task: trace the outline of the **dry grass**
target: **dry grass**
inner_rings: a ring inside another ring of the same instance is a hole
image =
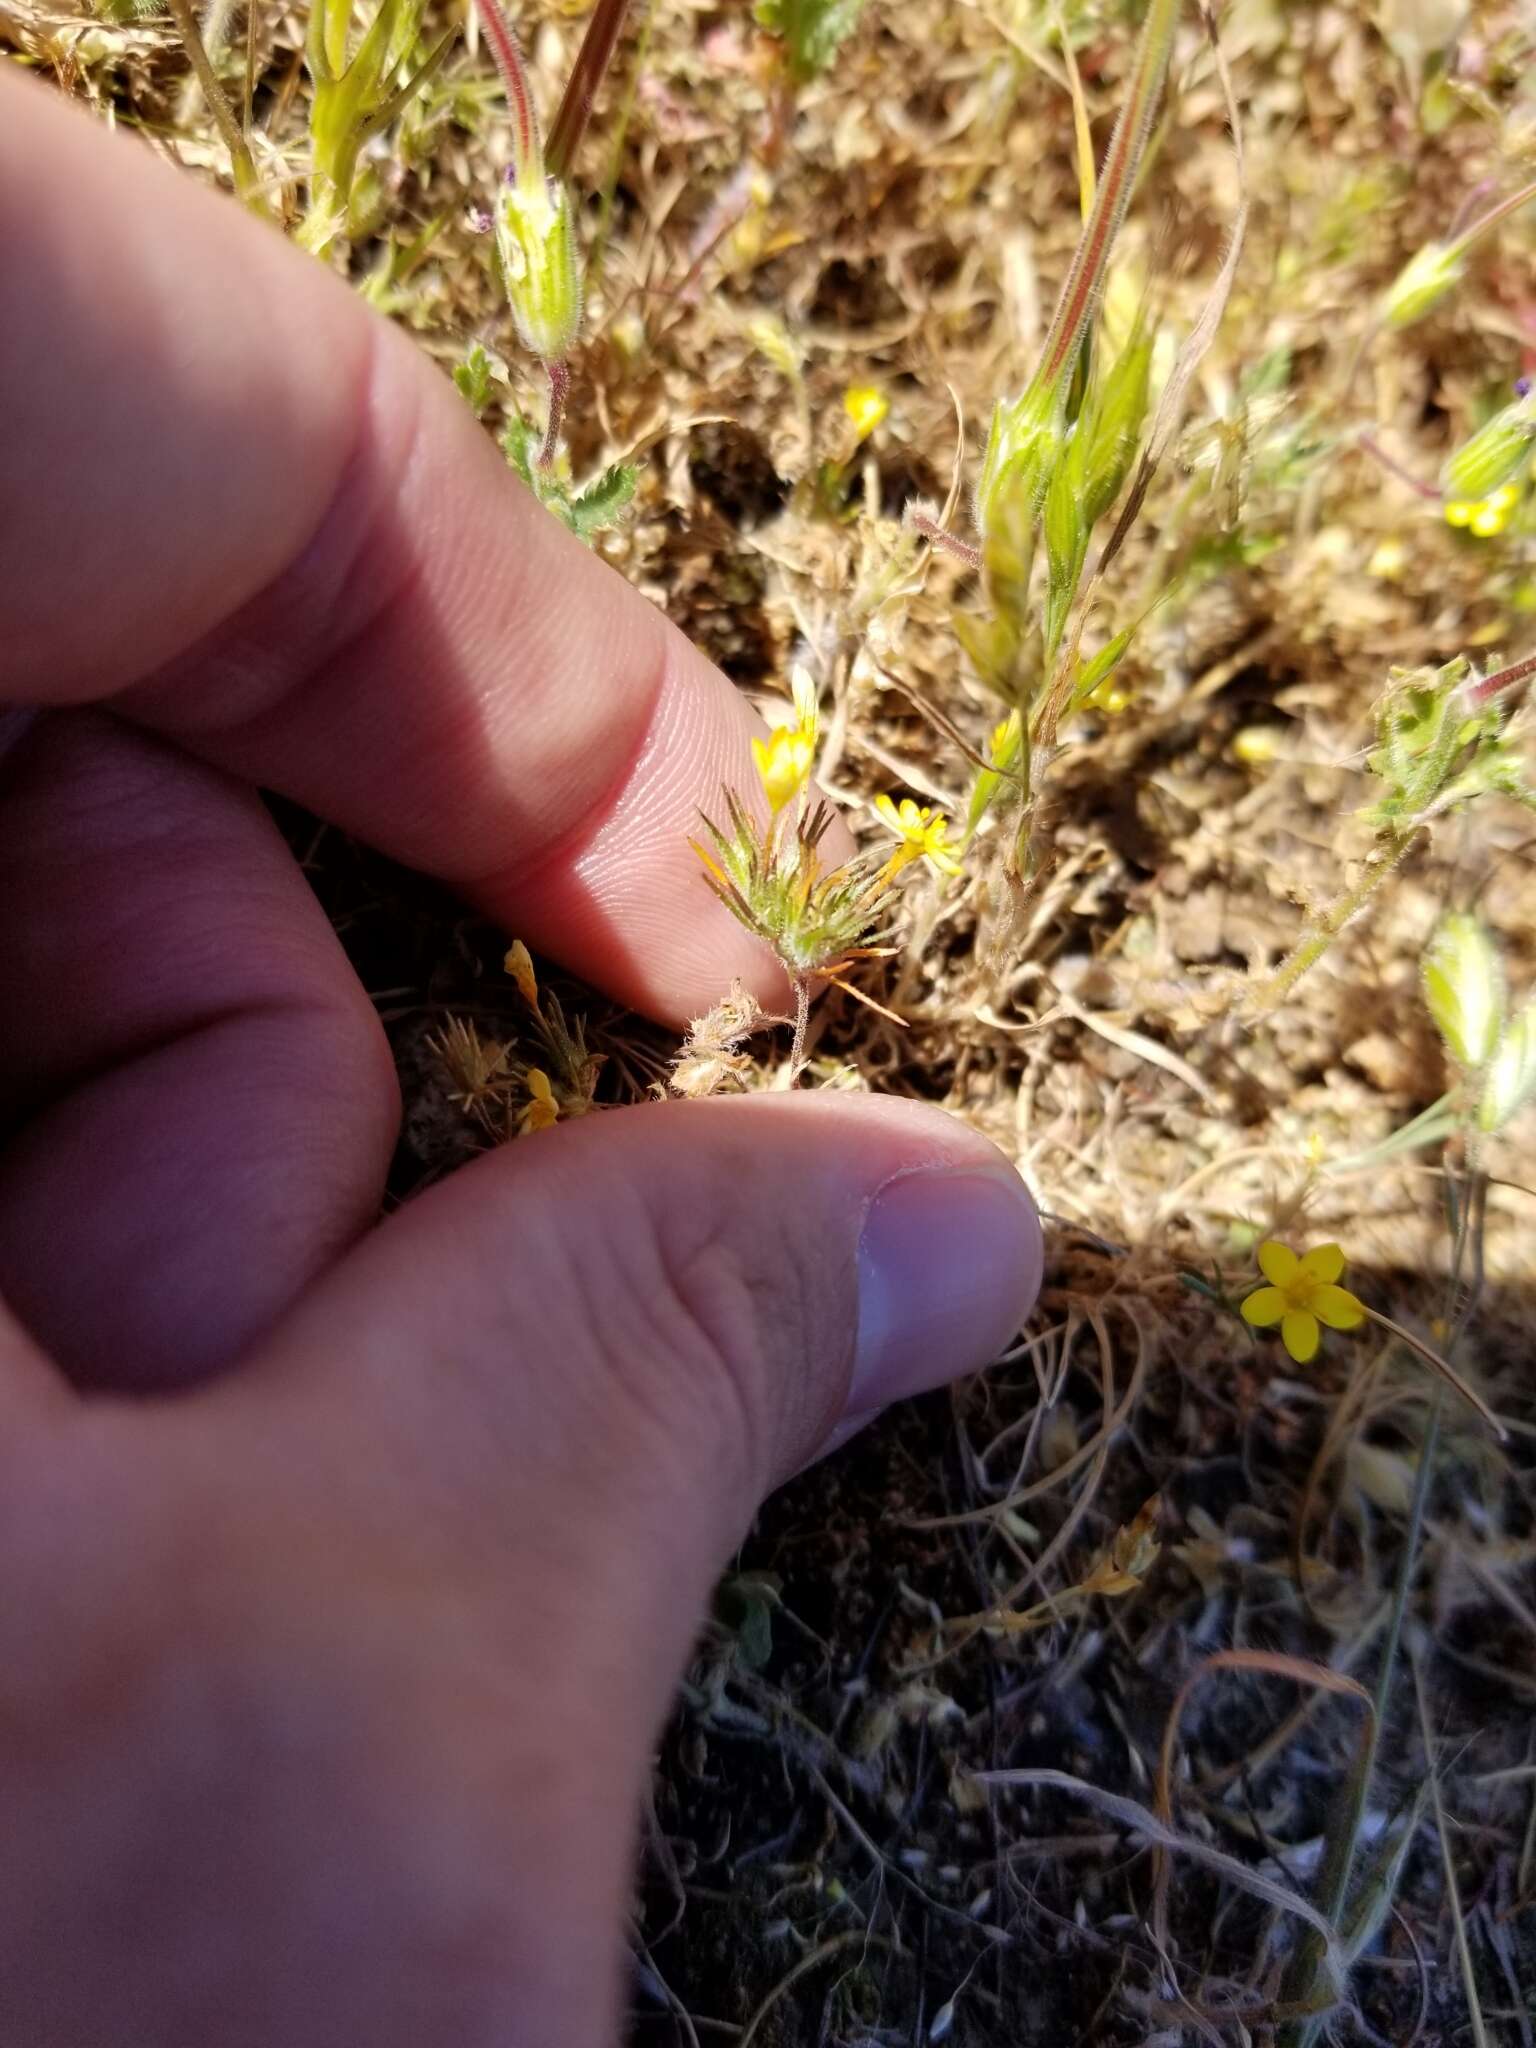
[[[1127,708],[1078,722],[1053,778],[1057,862],[998,946],[1004,899],[982,860],[964,886],[911,898],[906,953],[869,984],[900,1025],[834,994],[814,1017],[811,1071],[944,1102],[1014,1154],[1055,1219],[1047,1291],[1019,1348],[985,1379],[900,1413],[772,1502],[722,1597],[659,1766],[636,1929],[638,2041],[812,2044],[1272,2041],[1306,2035],[1283,1989],[1319,1887],[1330,1808],[1360,1742],[1360,1704],[1339,1681],[1374,1684],[1410,1512],[1428,1381],[1376,1331],[1294,1369],[1230,1313],[1258,1235],[1342,1239],[1361,1292],[1422,1330],[1439,1314],[1451,1256],[1439,1155],[1336,1171],[1442,1093],[1443,1059],[1419,998],[1418,959],[1441,907],[1477,896],[1521,987],[1536,979],[1529,818],[1495,802],[1450,820],[1279,1011],[1255,1020],[1246,997],[1364,850],[1362,758],[1388,667],[1536,645],[1531,534],[1459,535],[1361,444],[1362,433],[1423,479],[1536,352],[1529,282],[1536,214],[1509,221],[1442,312],[1361,346],[1380,288],[1489,181],[1504,191],[1532,175],[1531,31],[1514,5],[1479,8],[1423,122],[1415,95],[1429,0],[1363,8],[1235,0],[1221,26],[1243,113],[1252,219],[1227,317],[1191,391],[1183,430],[1114,573],[1095,639],[1132,617],[1179,563],[1187,576],[1126,661]],[[1079,225],[1073,115],[1049,7],[1024,0],[874,0],[829,80],[810,88],[747,214],[679,292],[770,106],[762,52],[745,10],[659,0],[626,42],[579,167],[601,253],[572,424],[577,475],[642,450],[636,513],[602,548],[750,691],[773,690],[804,660],[833,705],[824,779],[858,818],[885,788],[962,810],[969,769],[916,699],[980,747],[996,712],[965,672],[950,620],[976,579],[942,556],[873,620],[864,601],[908,500],[949,494],[961,421],[969,483],[993,398],[1021,387]],[[1458,1357],[1512,1429],[1503,1450],[1450,1409],[1408,1585],[1406,1640],[1361,1832],[1380,1917],[1328,2023],[1348,2041],[1531,2043],[1536,1994],[1536,1407],[1529,1113],[1490,1154],[1482,1297]],[[484,1141],[430,1046],[453,1015],[510,1044],[527,1028],[494,935],[357,849],[293,820],[317,882],[395,1033],[409,1097],[402,1193]],[[460,45],[442,73],[444,120],[414,162],[380,159],[387,208],[353,275],[448,368],[473,339],[508,346],[483,242],[468,225],[504,157],[485,56]],[[1239,194],[1211,57],[1192,18],[1178,43],[1172,99],[1122,245],[1182,333],[1211,289]],[[204,177],[228,175],[168,16],[109,21],[0,0],[0,39]],[[257,171],[279,201],[303,170],[302,12],[262,2],[249,19]],[[673,1047],[557,980],[613,1100],[653,1088]],[[1099,148],[1130,42],[1123,10],[1105,0],[1066,0]],[[1135,1592],[1065,1599],[1154,1494],[1163,1550]],[[543,105],[552,107],[581,25],[551,0],[527,27]],[[871,381],[890,395],[889,420],[855,453],[842,394]],[[849,518],[827,516],[821,465],[845,465]],[[1043,1625],[1006,1631],[957,1621],[1016,1606]],[[239,93],[248,17],[237,7],[226,74]],[[1154,1827],[1163,1744],[1173,1767],[1167,1809]],[[1433,1748],[1433,1812],[1414,1804]]]

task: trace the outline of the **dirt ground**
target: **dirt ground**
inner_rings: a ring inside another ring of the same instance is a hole
[[[1343,1333],[1302,1366],[1236,1317],[1261,1237],[1343,1244],[1354,1291],[1430,1343],[1470,1304],[1455,1361],[1509,1430],[1501,1446],[1458,1400],[1446,1404],[1341,1934],[1359,1937],[1325,2027],[1341,2042],[1533,2044],[1536,2034],[1536,1258],[1528,1109],[1472,1163],[1456,1148],[1372,1153],[1448,1088],[1445,1056],[1421,995],[1421,956],[1443,908],[1477,902],[1517,995],[1536,986],[1536,826],[1516,802],[1490,797],[1445,816],[1285,1002],[1261,1013],[1253,993],[1366,856],[1372,716],[1394,665],[1513,660],[1536,649],[1531,483],[1504,532],[1479,538],[1415,488],[1536,360],[1536,205],[1479,244],[1463,287],[1415,327],[1372,334],[1372,307],[1409,256],[1534,173],[1536,27],[1517,5],[1232,3],[1219,21],[1244,127],[1241,175],[1198,16],[1181,25],[1167,105],[1120,244],[1121,299],[1147,293],[1175,347],[1200,317],[1245,193],[1251,214],[1229,306],[1093,626],[1098,645],[1162,596],[1102,700],[1071,724],[1050,774],[1053,861],[1012,922],[986,834],[960,883],[920,880],[906,896],[900,955],[860,977],[894,1021],[833,990],[815,1012],[806,1085],[873,1087],[944,1103],[1015,1156],[1051,1221],[1046,1292],[1015,1349],[988,1375],[895,1413],[771,1501],[729,1575],[658,1760],[635,1923],[634,2041],[767,2048],[1300,2040],[1294,1969],[1328,1879],[1325,1841],[1362,1742],[1363,1701],[1315,1675],[1376,1683],[1435,1380],[1390,1332]],[[961,654],[952,619],[982,602],[974,569],[938,553],[883,607],[868,600],[916,498],[967,517],[991,403],[1022,388],[1081,223],[1073,104],[1056,25],[1062,20],[1102,156],[1136,14],[1110,0],[871,0],[828,74],[801,89],[777,160],[750,163],[769,123],[773,56],[745,8],[659,0],[635,13],[577,168],[594,271],[570,440],[577,477],[635,453],[636,504],[600,550],[759,700],[779,703],[796,661],[824,690],[823,782],[863,835],[881,790],[964,811],[971,767],[921,704],[980,749],[998,714]],[[438,1048],[450,1018],[514,1046],[528,1019],[501,964],[508,938],[336,834],[281,813],[394,1037],[408,1102],[394,1185],[401,1199],[486,1142]],[[448,369],[481,339],[535,401],[471,218],[507,153],[485,51],[458,44],[422,129],[380,157],[380,216],[337,262]],[[228,174],[168,17],[0,4],[0,41],[207,179]],[[259,166],[286,198],[303,175],[302,11],[234,12],[227,76],[250,75]],[[663,1087],[676,1043],[539,965],[602,1064],[600,1103]],[[552,0],[521,16],[542,103],[553,106],[583,24]],[[1472,1164],[1488,1178],[1475,1289],[1446,1215]],[[1120,1591],[1078,1592],[1150,1501],[1145,1543]],[[783,1043],[757,1040],[747,1086],[783,1083]],[[890,410],[861,442],[845,398],[869,385]],[[1174,1717],[1166,1840],[1155,1833],[1160,1759]]]

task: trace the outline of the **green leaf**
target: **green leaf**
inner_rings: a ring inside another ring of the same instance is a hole
[[[613,524],[633,497],[638,482],[638,470],[633,464],[614,464],[581,490],[570,505],[570,522],[574,533],[585,539]]]
[[[526,485],[535,489],[534,464],[542,442],[542,436],[539,429],[517,412],[502,433],[500,444],[509,462]]]

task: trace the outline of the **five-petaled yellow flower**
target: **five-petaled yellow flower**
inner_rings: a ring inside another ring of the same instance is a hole
[[[901,842],[887,866],[892,874],[913,860],[924,859],[936,873],[956,877],[962,872],[958,847],[950,843],[948,819],[944,813],[904,797],[898,807],[887,794],[876,798],[874,808],[881,819],[897,836]]]
[[[1241,1315],[1250,1325],[1264,1329],[1279,1324],[1285,1349],[1298,1364],[1310,1361],[1318,1349],[1321,1325],[1339,1329],[1356,1328],[1365,1318],[1366,1311],[1354,1294],[1337,1284],[1345,1263],[1342,1249],[1336,1242],[1316,1246],[1300,1258],[1287,1246],[1268,1240],[1258,1246],[1257,1261],[1267,1283],[1249,1295],[1241,1305]]]

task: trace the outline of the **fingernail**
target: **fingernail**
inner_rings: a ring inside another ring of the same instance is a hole
[[[1035,1208],[1019,1176],[1006,1169],[974,1171],[924,1170],[896,1177],[880,1190],[867,1213],[859,1248],[859,1320],[854,1369],[845,1411],[856,1413],[922,1392],[986,1365],[1014,1336],[1039,1291],[1042,1262],[1041,1232]]]

